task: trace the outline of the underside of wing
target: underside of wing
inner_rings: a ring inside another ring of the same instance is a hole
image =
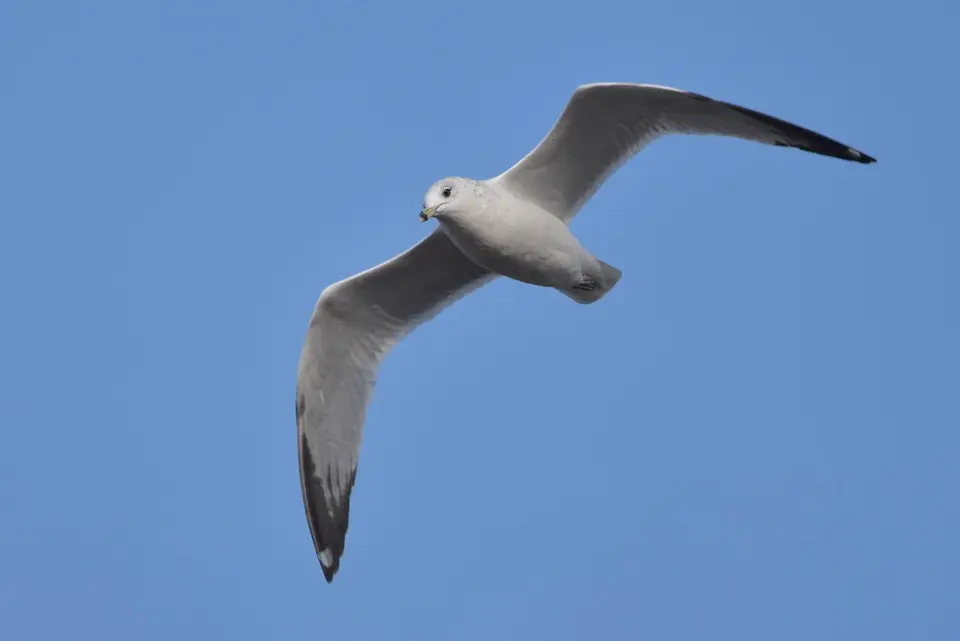
[[[420,243],[387,262],[326,288],[319,298],[307,332],[298,369],[296,407],[299,461],[304,506],[313,541],[326,581],[331,582],[338,569],[344,548],[349,516],[350,498],[355,480],[365,412],[382,359],[401,338],[454,301],[493,278],[491,274],[468,260],[438,229]]]
[[[526,156],[505,172],[493,179],[518,195],[541,205],[565,220],[573,217],[610,175],[645,146],[660,136],[674,134],[721,135],[779,146],[796,148],[813,153],[863,163],[873,163],[875,159],[851,147],[812,131],[759,112],[690,92],[656,85],[616,83],[599,83],[578,87],[560,117],[546,137]]]

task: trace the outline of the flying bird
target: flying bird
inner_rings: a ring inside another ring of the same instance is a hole
[[[667,134],[721,135],[785,147],[864,164],[874,163],[876,159],[833,139],[763,113],[679,89],[648,84],[600,83],[578,86],[549,133],[533,150],[501,175],[483,181],[451,176],[435,182],[426,192],[419,219],[437,221],[437,227],[419,243],[387,261],[323,289],[309,323],[298,367],[296,402],[299,462],[303,500],[316,554],[328,584],[338,571],[347,533],[351,491],[355,481],[365,413],[382,360],[396,343],[455,301],[500,276],[559,291],[579,304],[591,304],[603,298],[621,279],[621,271],[589,253],[568,228],[569,223],[607,178],[650,142]]]

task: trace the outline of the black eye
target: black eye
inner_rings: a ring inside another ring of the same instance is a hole
[[[449,187],[444,187],[441,192],[444,198],[451,196],[451,188]]]

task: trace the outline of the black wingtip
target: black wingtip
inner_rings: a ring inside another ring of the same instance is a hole
[[[338,561],[332,568],[328,568],[321,563],[321,567],[325,580],[328,584],[332,583],[337,571],[339,565]]]
[[[875,158],[851,147],[847,147],[844,155],[838,155],[839,158],[863,164],[871,164],[877,162]],[[815,153],[819,153],[816,151],[811,149]]]
[[[875,158],[850,147],[846,147],[841,144],[815,133],[820,139],[813,139],[813,144],[786,142],[775,142],[773,146],[798,149],[807,152],[862,164],[871,164],[877,162]]]
[[[868,155],[855,149],[848,147],[845,154],[841,155],[836,153],[835,157],[863,164],[871,164],[877,162],[875,158]],[[806,151],[810,151],[814,153],[819,153],[825,155],[832,155],[820,149],[810,149],[802,148]]]
[[[325,580],[328,584],[332,582],[339,568],[341,557],[344,551],[349,512],[350,494],[356,479],[356,468],[351,469],[344,479],[345,483],[335,482],[333,478],[339,478],[339,472],[328,468],[326,478],[319,478],[306,436],[302,434],[299,440],[299,452],[301,475],[301,486],[308,525],[313,541],[317,560],[322,570]],[[298,403],[298,415],[302,416],[305,403],[300,399]],[[329,488],[337,488],[338,492],[329,492],[330,498],[324,488],[324,484]]]
[[[761,123],[782,135],[784,139],[773,143],[775,146],[795,148],[812,153],[844,160],[867,164],[875,163],[876,159],[847,145],[811,130],[770,115],[730,103],[722,103],[736,111]],[[712,99],[697,95],[697,99],[711,101]]]

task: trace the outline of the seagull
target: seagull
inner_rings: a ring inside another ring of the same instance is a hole
[[[298,367],[296,401],[299,463],[303,503],[316,554],[327,584],[334,580],[344,551],[352,489],[355,482],[365,414],[383,357],[405,336],[462,297],[502,275],[534,286],[553,288],[580,304],[591,304],[603,298],[621,279],[621,271],[588,253],[567,226],[608,177],[653,140],[668,134],[719,135],[785,147],[864,164],[875,163],[874,157],[815,132],[753,110],[683,90],[651,84],[597,83],[578,86],[549,133],[525,157],[500,175],[483,181],[451,176],[435,182],[426,190],[420,221],[437,220],[437,227],[417,244],[385,262],[324,288],[309,321]]]

